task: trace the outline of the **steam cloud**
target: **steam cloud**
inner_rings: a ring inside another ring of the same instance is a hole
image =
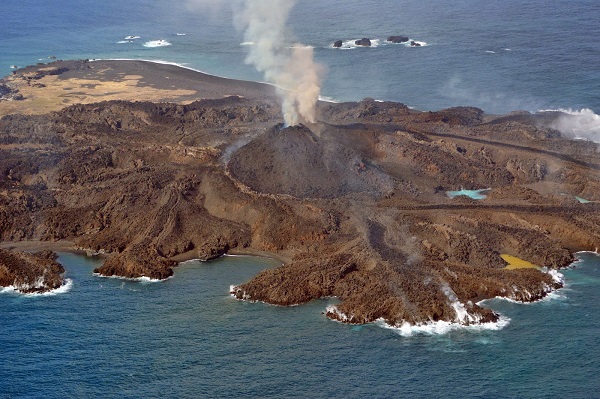
[[[249,52],[246,61],[264,74],[266,80],[276,86],[279,94],[282,98],[282,112],[287,126],[297,125],[302,120],[309,122],[315,122],[315,110],[320,92],[320,79],[323,68],[313,60],[313,49],[299,44],[290,45],[286,40],[287,32],[286,25],[291,11],[297,0],[238,0],[233,2],[234,22],[236,27],[244,32],[244,41],[252,45],[247,46]],[[205,6],[209,5],[213,7],[223,1],[191,0],[194,5]]]
[[[596,114],[590,109],[585,108],[579,111],[560,109],[563,114],[556,119],[551,126],[552,127],[558,130],[565,136],[569,138],[584,139],[599,143],[600,143],[600,115]]]

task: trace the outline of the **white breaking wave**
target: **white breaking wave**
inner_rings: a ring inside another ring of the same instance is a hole
[[[549,126],[561,132],[566,138],[589,140],[600,144],[600,116],[590,109],[584,108],[578,111],[570,109],[548,109],[537,111],[540,112],[560,112],[564,114],[560,116]]]
[[[487,330],[500,330],[509,324],[510,320],[507,316],[500,315],[498,322],[493,322],[479,323],[477,317],[469,314],[462,303],[454,307],[458,322],[436,321],[432,321],[424,323],[412,324],[406,322],[400,325],[390,325],[383,319],[377,319],[374,324],[383,328],[392,330],[405,337],[412,336],[417,334],[438,335],[443,335],[455,330],[464,330],[476,332]],[[340,321],[347,322],[353,318],[341,312],[335,305],[330,305],[326,307],[326,313],[331,313],[336,315]],[[469,321],[472,324],[462,324]]]
[[[341,49],[346,50],[352,49],[363,48],[368,48],[370,47],[375,48],[379,46],[380,46],[381,42],[379,39],[370,39],[371,43],[371,46],[365,46],[357,45],[355,42],[362,39],[351,39],[353,40],[342,41],[342,46],[337,49]],[[328,47],[334,48],[333,44],[332,44]]]
[[[241,43],[240,42],[240,46],[248,46],[255,45],[255,42],[251,41],[246,41]]]
[[[94,276],[104,278],[115,279],[135,282],[148,283],[153,283],[162,282],[172,278],[173,276],[168,277],[165,279],[153,279],[149,277],[145,276],[144,276],[133,278],[118,276],[108,276],[102,275],[98,273],[93,273]]]
[[[541,271],[550,275],[555,283],[563,284],[561,288],[555,289],[550,286],[545,285],[544,289],[546,294],[543,298],[533,301],[520,301],[515,299],[515,296],[496,296],[495,298],[485,299],[477,303],[477,305],[482,305],[491,300],[501,300],[522,305],[529,305],[537,303],[558,300],[564,300],[567,298],[564,291],[569,289],[565,281],[565,278],[563,274],[554,269],[550,269],[543,267]],[[527,291],[521,292],[525,298],[531,298],[533,295]],[[520,292],[513,286],[513,292],[515,293]],[[570,265],[571,266],[577,263],[577,261]]]
[[[412,325],[408,323],[404,323],[400,326],[393,326],[388,324],[382,319],[377,320],[375,324],[383,328],[390,329],[404,337],[414,336],[418,334],[433,335],[442,335],[457,330],[462,330],[474,332],[489,330],[497,331],[507,326],[510,322],[510,318],[500,315],[498,322],[491,322],[466,325],[458,323],[442,321],[422,323],[423,324]]]
[[[155,40],[144,43],[144,47],[152,48],[159,47],[169,46],[172,45],[171,43],[165,40],[161,39],[159,40]]]
[[[339,103],[341,102],[331,97],[320,95],[319,97],[319,101],[327,102],[332,103]]]
[[[314,46],[310,45],[297,44],[297,45],[288,46],[289,49],[314,49]]]
[[[229,291],[230,295],[231,296],[236,299],[238,299],[237,295],[237,294],[241,292],[241,298],[239,298],[239,300],[250,302],[259,302],[252,299],[249,294],[248,294],[244,291],[241,290],[238,286],[234,285],[230,285]]]
[[[414,40],[411,40],[408,42],[401,43],[403,44],[407,47],[426,47],[430,45],[427,42]],[[410,44],[413,42],[419,45],[420,46],[414,46]]]
[[[36,293],[22,293],[19,289],[24,287],[11,285],[6,287],[0,288],[0,294],[7,294],[5,293],[13,294],[17,294],[26,297],[52,296],[65,293],[71,289],[73,285],[73,279],[65,279],[63,285],[55,289],[49,291]]]
[[[386,40],[375,39],[371,39],[372,47],[385,46],[390,45],[394,46],[395,45],[401,45],[407,47],[426,47],[430,45],[424,41],[415,40],[411,38],[408,41],[397,43],[390,42]],[[363,47],[354,45],[354,40],[346,42],[343,42],[342,49],[347,43],[349,48]],[[376,45],[372,44],[376,42]]]
[[[331,313],[331,314],[335,314],[338,318],[339,321],[348,322],[352,319],[352,316],[349,316],[340,311],[338,307],[335,305],[328,305],[326,308],[326,314]]]
[[[543,271],[550,275],[555,282],[558,283],[563,284],[564,286],[565,280],[564,275],[556,270],[554,269],[543,269]]]

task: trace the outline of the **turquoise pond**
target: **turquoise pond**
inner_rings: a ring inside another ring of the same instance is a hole
[[[488,196],[485,193],[491,190],[489,187],[485,189],[469,190],[463,189],[456,191],[447,191],[446,194],[449,198],[454,198],[458,196],[466,196],[472,199],[479,200],[485,199]]]
[[[578,196],[575,196],[575,199],[579,202],[584,204],[589,203],[593,202],[592,201],[582,198]]]

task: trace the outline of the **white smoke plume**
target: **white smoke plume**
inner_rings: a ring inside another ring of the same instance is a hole
[[[315,109],[320,93],[320,83],[323,67],[314,61],[312,48],[297,44],[293,44],[288,41],[289,33],[286,26],[291,11],[297,0],[236,0],[231,3],[233,11],[235,27],[244,32],[244,42],[250,44],[246,47],[249,51],[246,61],[264,74],[266,80],[276,86],[279,94],[282,98],[282,110],[285,122],[287,126],[297,125],[300,121],[315,122]],[[190,0],[194,6],[214,6],[225,1]]]

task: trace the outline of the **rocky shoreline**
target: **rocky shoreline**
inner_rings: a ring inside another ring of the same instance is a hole
[[[271,86],[231,81],[168,65],[128,61],[83,62],[39,67],[65,70],[35,79],[41,86],[31,88],[21,76],[35,74],[35,69],[18,70],[2,83],[15,87],[22,83],[23,101],[0,101],[0,240],[5,242],[69,240],[78,247],[106,253],[106,261],[96,272],[106,276],[168,278],[181,257],[208,260],[232,252],[272,254],[286,261],[281,267],[264,271],[232,291],[234,297],[288,306],[333,295],[342,301],[328,317],[345,322],[365,323],[382,320],[391,325],[445,321],[465,324],[497,321],[498,315],[476,304],[482,299],[502,296],[521,301],[538,300],[562,284],[536,268],[507,270],[500,254],[509,254],[555,270],[572,263],[574,251],[595,249],[600,241],[600,157],[593,143],[563,139],[551,126],[557,115],[518,113],[501,116],[488,115],[476,108],[460,107],[433,112],[418,112],[398,103],[365,100],[352,103],[318,103],[316,123],[285,128]],[[96,95],[119,79],[130,82],[118,88],[125,99],[152,88],[152,102],[104,100]],[[448,198],[445,191],[463,189],[491,188],[486,199]],[[167,76],[173,92],[160,87]],[[578,203],[575,195],[593,202]],[[177,91],[192,86],[194,93]],[[43,101],[49,108],[34,108]]]
[[[34,253],[19,252],[0,249],[0,287],[10,287],[17,292],[24,294],[35,294],[48,292],[60,288],[65,282],[63,275],[65,271],[62,265],[56,262],[57,257],[56,254],[48,250]]]

